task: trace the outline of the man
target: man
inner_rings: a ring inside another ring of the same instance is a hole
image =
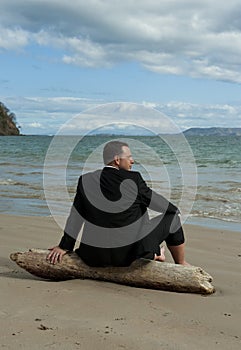
[[[65,227],[64,234],[58,246],[52,248],[46,259],[54,264],[61,261],[63,256],[68,251],[72,251],[79,233],[82,228],[82,234],[80,246],[75,251],[85,263],[91,266],[129,266],[135,259],[142,258],[165,261],[164,248],[159,245],[165,240],[176,264],[188,265],[184,257],[184,236],[180,221],[180,213],[177,207],[162,196],[149,188],[139,173],[131,170],[134,161],[128,144],[120,141],[111,141],[105,145],[103,152],[104,168],[80,176],[72,208]],[[162,214],[150,220],[147,211],[148,207]]]

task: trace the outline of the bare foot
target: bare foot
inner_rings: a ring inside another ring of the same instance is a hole
[[[165,251],[165,247],[163,245],[160,249],[160,253],[159,257],[157,254],[155,254],[154,259],[156,261],[164,262],[165,260],[165,253],[164,255]]]

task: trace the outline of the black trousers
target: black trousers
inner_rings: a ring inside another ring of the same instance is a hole
[[[154,259],[155,253],[160,256],[160,245],[164,240],[169,245],[174,245],[176,246],[184,243],[184,235],[178,215],[173,213],[168,213],[159,215],[143,224],[143,226],[140,235],[143,238],[129,245],[115,248],[101,248],[92,246],[82,243],[80,245],[75,251],[88,266],[128,266],[135,260],[139,258]]]
[[[138,248],[136,254],[136,258],[140,258],[142,257],[148,259],[154,259],[155,253],[160,256],[160,245],[164,240],[167,245],[176,246],[184,243],[185,241],[184,235],[179,216],[173,213],[164,213],[166,214],[161,214],[151,219],[147,225],[143,227],[143,230],[148,230],[148,234],[138,242]]]

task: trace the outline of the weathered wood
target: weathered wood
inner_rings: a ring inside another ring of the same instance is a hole
[[[164,262],[160,262],[143,259],[139,259],[135,261],[128,267],[89,267],[82,261],[76,253],[72,252],[64,255],[61,263],[51,264],[45,259],[49,250],[31,249],[23,253],[19,252],[10,254],[10,258],[18,264],[22,268],[34,275],[45,279],[58,281],[72,279],[91,279],[107,281],[138,287],[189,293],[212,294],[215,290],[211,283],[213,278],[200,267],[178,265]]]

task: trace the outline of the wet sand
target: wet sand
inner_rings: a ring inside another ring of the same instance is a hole
[[[0,347],[8,349],[96,349],[126,349],[131,350],[148,349],[181,349],[211,349],[235,350],[241,348],[241,332],[240,328],[241,312],[241,243],[241,233],[191,225],[184,226],[187,240],[186,258],[192,265],[200,266],[213,276],[216,293],[210,296],[152,290],[131,287],[105,282],[89,280],[73,280],[61,282],[51,282],[42,280],[33,276],[21,269],[9,259],[10,252],[25,251],[31,248],[48,248],[59,243],[62,232],[51,217],[22,217],[6,215],[0,215],[0,236],[1,240],[0,251]],[[172,262],[170,255],[166,249],[167,261]]]

